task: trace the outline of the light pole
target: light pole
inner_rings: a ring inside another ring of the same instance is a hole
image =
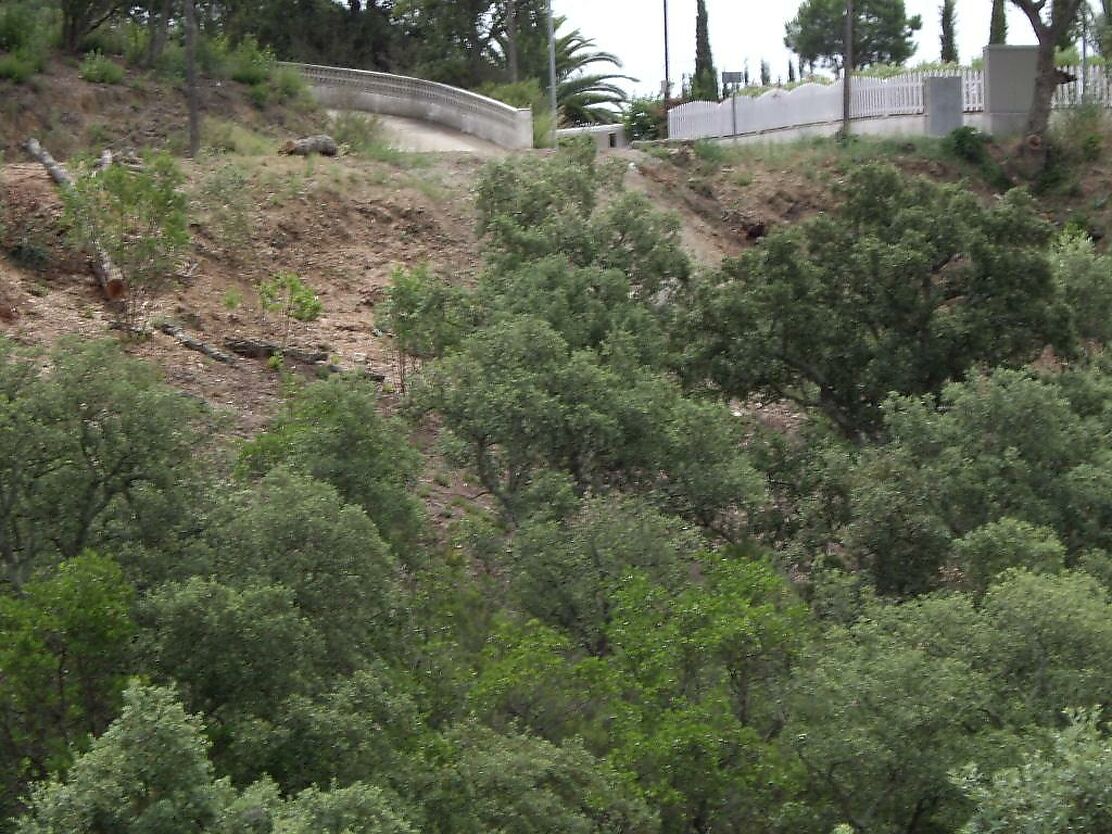
[[[854,0],[847,0],[846,5],[845,37],[843,64],[843,122],[841,134],[842,141],[849,141],[851,128],[851,115],[852,95],[851,84],[854,59]]]
[[[669,42],[668,1],[669,0],[663,0],[664,28],[664,61],[665,79],[664,100],[664,108],[666,112],[670,101],[670,92],[671,88],[670,77]]]
[[[555,31],[552,7],[552,0],[547,1],[547,16],[550,86],[550,103],[552,118],[552,147],[557,147],[558,109],[556,65]]]

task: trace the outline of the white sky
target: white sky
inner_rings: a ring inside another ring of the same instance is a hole
[[[637,93],[658,93],[663,79],[663,0],[552,0],[555,14],[567,16],[570,25],[596,40],[599,48],[616,54],[624,61],[624,72],[639,79],[639,83],[627,85]],[[751,75],[756,77],[761,59],[770,62],[774,81],[779,75],[786,79],[789,52],[783,45],[784,23],[795,15],[799,0],[706,0],[713,54],[718,71],[741,71],[747,58]],[[677,92],[680,77],[694,70],[696,0],[668,0],[669,13],[672,79]],[[964,63],[979,55],[988,38],[991,0],[957,0],[957,27],[959,54]],[[904,0],[909,14],[921,14],[924,26],[917,34],[918,51],[910,63],[938,60],[940,49],[939,0]],[[1008,43],[1035,43],[1034,37],[1027,19],[1009,3]]]

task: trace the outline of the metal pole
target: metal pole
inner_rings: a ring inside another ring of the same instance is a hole
[[[558,114],[555,32],[552,7],[552,0],[547,1],[547,17],[550,83],[550,102],[552,117],[552,146],[556,148],[557,142]]]
[[[664,61],[665,79],[664,102],[665,111],[667,111],[670,100],[671,87],[670,74],[669,35],[668,8],[668,0],[663,0],[664,26]]]
[[[845,36],[843,72],[843,122],[841,134],[843,140],[848,140],[851,132],[851,113],[852,97],[851,82],[854,63],[854,0],[847,0],[846,7]]]
[[[1087,4],[1083,4],[1081,9],[1082,21],[1082,30],[1081,37],[1082,51],[1081,72],[1080,76],[1081,80],[1081,100],[1083,104],[1087,101],[1088,83],[1088,9]]]

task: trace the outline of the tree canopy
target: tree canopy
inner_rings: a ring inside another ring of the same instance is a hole
[[[921,16],[907,16],[904,0],[855,0],[854,54],[854,70],[880,64],[904,64],[915,51],[914,35],[922,26]],[[840,0],[804,0],[794,17],[785,26],[785,45],[807,63],[818,63],[841,70],[845,53],[845,3]]]

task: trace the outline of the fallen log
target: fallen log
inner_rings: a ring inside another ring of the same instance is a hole
[[[328,362],[329,353],[321,351],[314,351],[293,347],[283,347],[276,343],[261,339],[237,337],[229,337],[224,340],[224,347],[235,354],[249,358],[266,359],[279,354],[302,363],[314,365]]]
[[[283,348],[279,344],[261,339],[238,337],[227,337],[223,343],[226,349],[240,356],[255,359],[268,359],[273,356],[279,355],[297,362],[317,368],[325,374],[359,373],[376,382],[384,382],[386,375],[365,369],[348,368],[331,362],[328,352],[308,350],[294,347]]]
[[[181,327],[168,323],[161,323],[156,328],[162,332],[174,338],[186,348],[199,352],[219,362],[233,366],[237,361],[234,356],[209,345],[187,334]]]
[[[280,149],[279,153],[286,155],[308,156],[315,153],[320,155],[332,157],[337,155],[339,151],[338,145],[332,137],[323,134],[306,137],[296,140],[287,140]]]
[[[113,263],[106,250],[98,243],[93,244],[93,270],[103,293],[108,300],[117,301],[126,295],[127,287],[122,273]],[[26,151],[45,168],[60,190],[71,194],[75,189],[74,180],[67,170],[50,155],[35,138],[29,138],[25,144]]]

